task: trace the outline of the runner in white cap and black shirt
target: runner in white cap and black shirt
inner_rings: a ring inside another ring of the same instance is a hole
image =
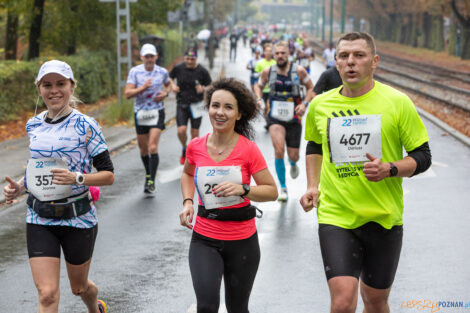
[[[111,185],[114,180],[113,167],[105,140],[98,124],[94,119],[81,113],[73,108],[78,100],[72,96],[76,85],[71,67],[64,62],[53,60],[43,64],[36,79],[36,84],[39,95],[47,106],[47,110],[32,118],[25,124],[30,141],[29,147],[31,158],[28,163],[24,178],[16,182],[7,176],[8,185],[4,187],[4,193],[7,203],[13,201],[23,190],[28,190],[26,221],[27,225],[27,243],[30,265],[34,282],[38,290],[39,312],[58,312],[60,290],[59,285],[61,247],[64,253],[69,280],[73,294],[81,297],[89,312],[106,313],[106,303],[97,299],[98,288],[88,277],[89,270],[98,228],[97,212],[89,191],[89,186]],[[99,171],[91,174],[92,165]]]
[[[141,49],[140,53],[143,64],[133,67],[129,73],[125,90],[125,97],[130,98],[135,97],[134,107],[137,138],[141,156],[146,172],[146,177],[144,191],[146,193],[155,193],[155,178],[159,163],[158,146],[160,135],[165,128],[165,114],[163,101],[168,95],[171,87],[171,83],[166,69],[155,64],[158,54],[154,45],[150,44],[144,44]]]

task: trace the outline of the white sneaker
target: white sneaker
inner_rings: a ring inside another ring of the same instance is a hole
[[[295,165],[290,167],[290,174],[291,178],[295,179],[296,178],[299,176],[299,168],[296,163]]]
[[[282,188],[278,198],[277,200],[281,202],[287,202],[288,199],[287,188]]]

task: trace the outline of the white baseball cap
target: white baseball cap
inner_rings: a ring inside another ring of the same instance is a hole
[[[157,51],[154,45],[152,44],[147,44],[149,43],[145,44],[141,47],[140,54],[142,56],[149,55],[157,55]]]
[[[56,73],[66,78],[66,79],[70,79],[74,80],[74,78],[72,70],[70,66],[66,63],[61,61],[56,60],[52,60],[44,63],[43,63],[41,67],[36,78],[36,83],[37,83],[46,75],[52,73]]]

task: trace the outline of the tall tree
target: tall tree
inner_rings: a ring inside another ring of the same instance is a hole
[[[470,59],[470,0],[460,0],[462,1],[455,0],[451,0],[451,6],[454,13],[456,17],[459,21],[463,29],[462,34],[462,50],[461,59]]]
[[[42,22],[44,7],[45,0],[34,0],[34,3],[32,13],[32,21],[30,29],[29,43],[28,60],[38,57],[40,53],[40,43],[39,41],[41,36]]]
[[[13,8],[9,7],[7,9],[6,39],[5,44],[5,59],[12,60],[16,59],[17,53],[18,28],[19,19],[17,12]]]

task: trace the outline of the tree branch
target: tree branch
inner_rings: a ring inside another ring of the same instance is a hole
[[[452,0],[451,3],[452,11],[453,9],[454,13],[459,21],[462,25],[462,26],[466,27],[470,27],[470,19],[466,19],[458,10],[456,6],[456,0]]]

